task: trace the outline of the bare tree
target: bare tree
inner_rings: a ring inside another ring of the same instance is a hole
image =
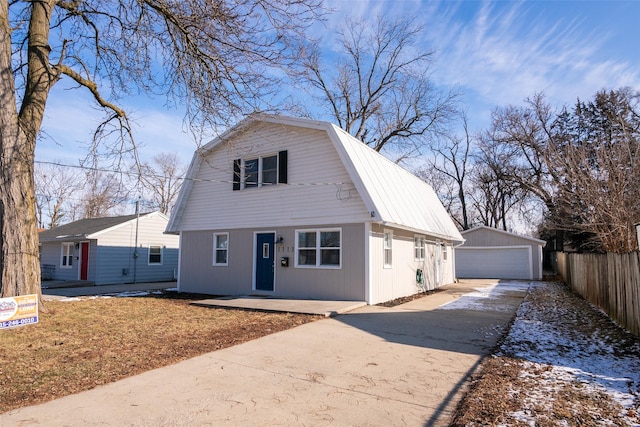
[[[509,219],[516,217],[520,206],[526,202],[526,192],[502,175],[500,170],[495,168],[488,162],[479,160],[475,165],[470,178],[474,191],[469,193],[470,201],[476,216],[475,221],[489,227],[500,228],[506,231],[509,229]]]
[[[165,214],[169,213],[174,204],[181,187],[182,180],[186,172],[186,166],[180,162],[176,153],[161,153],[153,157],[151,164],[146,163],[142,165],[139,177],[140,182],[150,205],[152,209],[156,209]]]
[[[429,77],[429,69],[433,60],[433,52],[421,50],[416,43],[422,28],[409,19],[390,20],[380,15],[373,25],[363,20],[347,22],[339,34],[342,53],[337,59],[331,58],[331,66],[324,67],[319,41],[308,45],[302,72],[303,80],[315,90],[314,94],[326,107],[339,126],[377,151],[391,147],[403,157],[418,154],[430,136],[437,134],[448,121],[455,110],[455,94],[443,93],[436,89]]]
[[[129,191],[123,179],[117,173],[107,173],[97,169],[86,171],[86,184],[84,187],[84,191],[76,204],[76,210],[80,212],[81,218],[97,218],[120,214],[119,208],[125,201],[129,199]]]
[[[554,202],[554,183],[559,181],[560,176],[555,169],[549,167],[548,158],[549,146],[555,142],[551,127],[557,115],[545,100],[543,94],[537,94],[532,98],[526,99],[524,107],[509,106],[505,108],[497,108],[492,115],[492,127],[480,137],[480,146],[484,159],[502,180],[506,180],[539,198],[549,210],[553,210]]]
[[[542,201],[548,210],[546,227],[553,226],[560,238],[565,239],[579,250],[623,252],[638,248],[633,233],[633,223],[640,219],[640,168],[638,160],[640,153],[640,94],[628,89],[598,92],[590,103],[578,101],[572,112],[565,108],[558,113],[554,112],[541,94],[528,101],[525,107],[509,107],[495,111],[491,130],[483,135],[482,145],[485,160],[500,181],[513,185]]]
[[[297,55],[295,44],[306,25],[317,16],[318,0],[233,0],[207,1],[123,0],[106,2],[99,0],[74,1],[52,0],[14,1],[0,0],[0,111],[0,297],[40,292],[40,286],[33,169],[35,148],[50,90],[60,79],[67,79],[91,94],[97,106],[105,112],[104,122],[96,129],[93,151],[97,154],[135,154],[128,114],[118,104],[119,97],[140,91],[168,96],[171,101],[185,102],[188,120],[196,127],[209,123],[228,124],[237,114],[259,108],[261,95],[277,91],[276,74],[265,71],[274,67],[290,67]],[[108,142],[101,149],[98,141]]]
[[[71,217],[70,206],[72,203],[72,198],[80,193],[82,179],[82,175],[69,168],[62,167],[54,164],[41,164],[36,164],[35,174],[36,207],[38,214],[38,219],[39,227],[52,228],[62,224],[66,220]]]
[[[431,148],[434,157],[427,158],[427,169],[423,169],[417,173],[424,178],[430,174],[438,174],[443,179],[449,182],[450,194],[446,197],[451,200],[446,205],[451,216],[463,230],[469,229],[471,225],[467,200],[468,173],[472,167],[473,141],[469,131],[466,117],[463,113],[462,121],[464,136],[449,134],[437,139]]]
[[[556,143],[550,147],[549,167],[561,171],[563,180],[557,184],[556,203],[556,214],[553,218],[555,226],[565,232],[574,246],[581,250],[615,252],[629,252],[637,249],[634,223],[640,219],[640,107],[640,95],[628,89],[623,89],[616,91],[604,91],[597,93],[591,102],[578,102],[571,112],[565,110],[554,123],[553,130]]]

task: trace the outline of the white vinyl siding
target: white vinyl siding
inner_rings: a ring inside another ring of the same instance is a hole
[[[296,230],[295,266],[305,268],[340,268],[341,264],[342,250],[341,229],[322,229],[318,230]]]
[[[180,221],[180,229],[184,231],[251,228],[256,225],[256,215],[259,210],[259,222],[276,227],[323,225],[329,226],[338,223],[361,223],[371,219],[370,213],[366,208],[335,149],[328,139],[326,132],[311,129],[293,128],[276,124],[265,124],[248,134],[242,134],[240,139],[231,139],[229,144],[222,143],[203,159],[192,183],[192,187]],[[288,154],[288,184],[261,187],[260,191],[234,191],[228,181],[233,174],[234,159],[246,159],[257,158],[264,153],[268,155],[286,150]]]
[[[214,253],[213,266],[228,266],[229,242],[229,233],[214,233]]]
[[[372,223],[370,244],[371,264],[371,281],[370,304],[374,304],[411,295],[426,289],[436,289],[438,286],[454,282],[453,262],[441,263],[439,269],[437,261],[437,239],[427,234],[421,235],[413,232]],[[388,268],[384,266],[385,231],[391,231],[393,236],[392,250],[393,268]],[[421,260],[415,260],[416,244],[416,237],[425,237],[425,258]],[[419,285],[416,279],[418,269],[422,271],[423,284]],[[451,242],[443,242],[450,246]]]

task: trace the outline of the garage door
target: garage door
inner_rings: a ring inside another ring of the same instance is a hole
[[[512,247],[464,247],[456,248],[455,255],[456,274],[458,278],[487,278],[510,279],[532,279],[532,259],[530,246],[514,246]]]

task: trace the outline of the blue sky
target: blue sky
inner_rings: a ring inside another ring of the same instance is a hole
[[[333,47],[332,33],[349,17],[362,17],[373,20],[379,12],[386,16],[413,15],[425,28],[420,43],[437,54],[432,69],[434,82],[444,89],[456,87],[462,91],[462,99],[473,131],[488,126],[492,109],[511,104],[520,105],[526,97],[543,91],[551,103],[557,106],[573,104],[577,98],[590,99],[600,88],[612,89],[628,86],[640,91],[640,57],[637,42],[640,38],[640,1],[434,1],[400,0],[393,1],[331,0],[325,4],[334,10],[325,23],[316,25],[309,32],[315,36],[322,35],[326,49]],[[90,139],[93,129],[102,115],[92,107],[91,98],[81,90],[69,90],[60,82],[51,93],[43,126],[45,137],[37,144],[36,160],[76,164],[83,155],[82,144]],[[132,113],[135,123],[136,140],[143,158],[148,159],[159,152],[176,151],[184,162],[188,164],[197,144],[184,130],[181,109],[166,109],[164,99],[151,99],[141,96],[127,99],[122,105]]]

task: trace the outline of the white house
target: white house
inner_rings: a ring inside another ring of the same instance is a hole
[[[486,278],[509,279],[541,280],[543,275],[543,255],[542,250],[546,242],[542,240],[516,234],[485,226],[479,226],[461,233],[465,240],[464,245],[456,248],[456,277],[461,278]]]
[[[194,156],[166,231],[180,234],[180,260],[178,286],[180,291],[225,295],[257,294],[278,297],[364,301],[373,304],[409,295],[454,281],[453,245],[463,240],[455,225],[429,185],[330,123],[282,116],[253,115],[197,151]]]
[[[73,281],[80,280],[93,282],[97,285],[142,282],[167,281],[173,280],[177,274],[179,237],[163,233],[170,219],[159,211],[137,215],[83,219],[56,227],[39,233],[40,251],[40,259],[43,279],[64,280]]]

